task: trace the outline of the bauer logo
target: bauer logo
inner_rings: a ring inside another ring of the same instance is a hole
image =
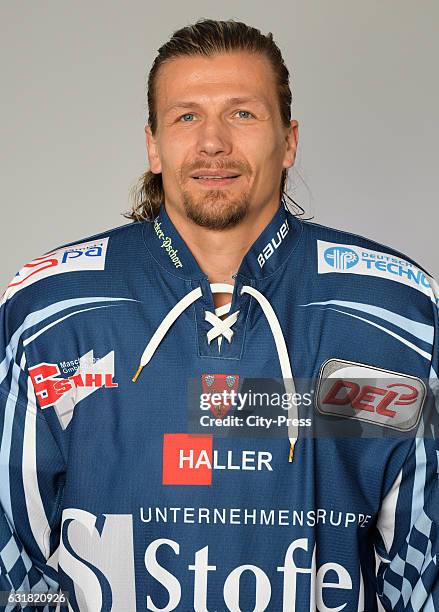
[[[349,418],[367,422],[400,431],[409,431],[416,427],[419,421],[426,394],[426,386],[420,378],[363,364],[335,359],[330,359],[322,365],[318,381],[316,398],[318,411],[323,414]]]
[[[105,263],[107,247],[109,238],[105,237],[94,241],[89,241],[58,249],[35,259],[24,265],[11,281],[8,286],[3,297],[3,301],[9,298],[21,289],[30,285],[39,280],[55,275],[68,272],[80,271],[101,270],[105,269]]]
[[[266,262],[275,252],[279,248],[289,231],[289,226],[286,218],[276,233],[276,234],[264,247],[257,257],[260,268],[264,266]]]
[[[355,251],[349,248],[341,247],[330,247],[325,250],[324,254],[324,258],[327,263],[333,268],[339,270],[343,270],[351,268],[357,264],[359,260],[359,257]]]
[[[433,292],[428,279],[428,275],[415,265],[399,257],[383,252],[365,249],[355,245],[347,245],[331,243],[318,239],[318,274],[333,273],[350,273],[392,280],[412,287],[424,293],[434,300]]]

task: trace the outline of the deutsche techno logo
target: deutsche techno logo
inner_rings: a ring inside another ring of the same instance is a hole
[[[395,281],[412,287],[426,294],[435,302],[436,300],[430,281],[429,275],[417,266],[414,262],[408,261],[399,255],[373,250],[356,245],[333,243],[317,240],[318,274],[331,273],[351,273],[376,277]]]
[[[359,257],[357,253],[352,249],[340,246],[341,247],[331,247],[326,249],[324,253],[324,257],[326,262],[332,267],[339,270],[349,269],[356,265],[359,261]]]

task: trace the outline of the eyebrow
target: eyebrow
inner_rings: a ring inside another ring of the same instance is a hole
[[[265,102],[260,98],[256,96],[246,96],[242,97],[235,97],[229,98],[225,101],[225,105],[231,106],[237,104],[258,103],[266,107]],[[165,114],[173,110],[181,108],[200,108],[201,106],[198,102],[194,101],[179,101],[168,107],[165,111]]]

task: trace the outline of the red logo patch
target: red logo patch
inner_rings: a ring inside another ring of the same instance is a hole
[[[400,383],[389,384],[385,388],[368,385],[360,385],[354,381],[344,380],[337,380],[330,389],[323,400],[324,404],[341,405],[350,405],[357,410],[364,410],[391,417],[395,417],[396,411],[391,409],[391,405],[409,405],[416,402],[419,394],[417,389],[411,385]],[[396,387],[397,391],[389,390]]]
[[[41,408],[54,405],[71,389],[86,387],[87,388],[101,388],[99,387],[113,388],[118,387],[118,383],[114,382],[113,373],[98,372],[78,373],[67,378],[62,378],[58,364],[42,363],[29,368],[29,374],[31,379]]]
[[[426,386],[423,380],[417,377],[376,367],[376,366],[341,360],[336,358],[330,358],[321,366],[316,397],[316,407],[320,413],[354,419],[402,431],[409,431],[418,425],[427,391]]]
[[[210,394],[211,397],[210,402],[210,410],[216,418],[223,418],[230,409],[232,405],[230,391],[237,392],[239,384],[239,375],[213,374],[202,374],[202,388],[203,394]]]
[[[213,440],[212,436],[199,435],[180,433],[173,434],[165,433],[163,441],[163,464],[162,481],[164,485],[212,485],[212,459],[213,453],[212,448],[213,444]]]

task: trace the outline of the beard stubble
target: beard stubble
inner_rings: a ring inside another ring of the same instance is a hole
[[[247,189],[234,196],[226,189],[212,189],[195,195],[189,189],[182,189],[183,204],[187,217],[200,227],[215,230],[224,230],[234,227],[244,220],[248,213],[250,205],[250,194]],[[240,174],[246,176],[251,175],[251,169],[246,161],[239,160],[222,160],[209,168],[212,169],[221,169],[236,170]],[[201,168],[206,168],[206,162],[195,161],[185,165],[181,168],[180,179]]]
[[[207,229],[218,230],[224,230],[234,227],[244,220],[248,213],[250,201],[248,192],[244,191],[238,196],[232,197],[223,190],[209,190],[202,196],[194,196],[187,190],[183,192],[183,204],[187,217],[199,226]]]

